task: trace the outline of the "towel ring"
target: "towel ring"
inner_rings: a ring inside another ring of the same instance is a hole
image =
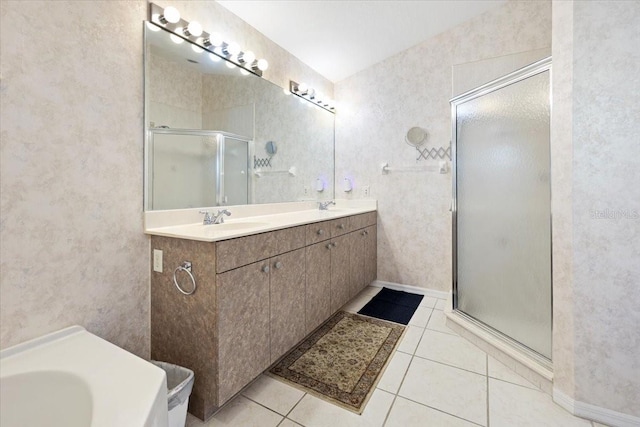
[[[176,287],[182,294],[186,295],[190,295],[194,293],[196,289],[196,282],[194,277],[191,271],[192,267],[191,262],[185,261],[174,270],[173,276],[173,280]],[[189,292],[182,289],[177,280],[176,275],[178,271],[182,271],[186,272],[189,276],[193,284],[193,289]]]

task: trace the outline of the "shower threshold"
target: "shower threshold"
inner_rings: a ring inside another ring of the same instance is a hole
[[[446,312],[446,325],[451,329],[532,383],[548,394],[552,394],[553,366],[551,361],[510,338],[500,333],[458,310]]]

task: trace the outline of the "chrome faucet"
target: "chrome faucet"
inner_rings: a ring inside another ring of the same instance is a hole
[[[333,201],[330,201],[326,202],[319,202],[318,205],[319,210],[328,210],[328,207],[331,205],[335,205],[335,202]]]
[[[218,210],[217,214],[212,214],[208,211],[200,211],[201,214],[204,214],[203,225],[222,224],[224,223],[224,215],[229,216],[232,214],[227,209]]]

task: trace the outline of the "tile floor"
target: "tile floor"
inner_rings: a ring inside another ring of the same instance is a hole
[[[360,416],[264,375],[259,378],[206,423],[188,414],[187,427],[352,427],[419,427],[523,426],[593,427],[601,425],[571,415],[554,403],[549,396],[493,358],[457,335],[445,326],[444,300],[425,296],[409,324],[408,329],[363,412]],[[357,313],[381,288],[368,287],[342,309]]]

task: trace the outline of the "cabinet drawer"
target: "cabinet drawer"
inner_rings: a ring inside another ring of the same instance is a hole
[[[331,221],[325,221],[306,225],[306,245],[310,245],[321,241],[330,239],[331,235],[331,230],[330,225]]]
[[[346,217],[337,219],[328,221],[330,230],[331,237],[336,237],[348,233],[350,229],[349,217]]]
[[[216,260],[216,269],[217,273],[221,273],[248,264],[271,257],[277,254],[277,237],[276,232],[270,232],[217,242],[216,251],[217,255]]]
[[[276,242],[277,254],[288,252],[301,248],[305,246],[306,234],[305,226],[298,226],[272,232],[276,235]]]
[[[366,212],[368,213],[360,214],[349,217],[349,226],[351,231],[359,229],[364,228],[371,225],[376,224],[377,218],[377,212]]]

